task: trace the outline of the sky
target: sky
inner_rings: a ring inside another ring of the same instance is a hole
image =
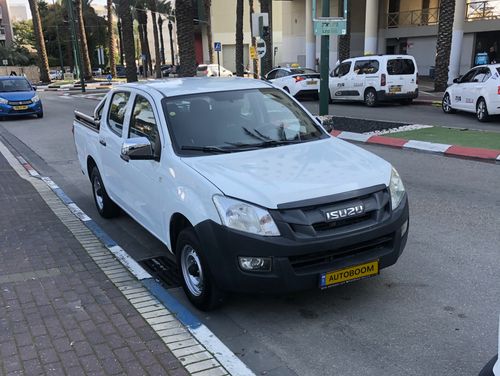
[[[27,10],[28,16],[30,19],[31,17],[31,13],[29,7],[28,0],[7,0],[9,6],[10,5],[25,5]],[[92,0],[92,3],[102,5],[106,5],[106,0]],[[56,0],[46,0],[49,4],[53,2],[51,1],[58,1]]]

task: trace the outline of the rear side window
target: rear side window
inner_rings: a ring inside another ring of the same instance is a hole
[[[389,75],[410,75],[415,73],[415,66],[413,60],[409,59],[390,59],[387,63],[387,71]]]
[[[378,72],[379,68],[379,62],[376,60],[359,60],[355,62],[354,71],[357,74],[372,74]]]
[[[130,95],[130,93],[126,92],[119,92],[114,94],[112,98],[108,115],[108,122],[110,130],[117,135],[121,137],[122,133],[125,116],[127,105]]]

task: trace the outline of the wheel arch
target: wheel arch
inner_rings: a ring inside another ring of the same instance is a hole
[[[171,216],[169,226],[169,231],[170,247],[173,254],[175,254],[177,240],[180,232],[186,228],[192,228],[194,227],[187,217],[180,213],[176,212]]]
[[[90,180],[91,176],[92,170],[94,167],[97,167],[97,163],[95,161],[92,156],[89,155],[87,158],[87,175]]]

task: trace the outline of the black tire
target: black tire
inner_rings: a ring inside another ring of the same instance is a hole
[[[119,208],[109,197],[106,191],[100,175],[99,171],[97,167],[93,167],[91,174],[92,192],[93,190],[94,201],[97,209],[100,215],[104,218],[112,218],[117,216],[120,212]]]
[[[330,89],[328,89],[328,100],[329,104],[333,104],[333,98],[332,100]]]
[[[486,364],[480,372],[478,376],[494,376],[493,372],[493,368],[495,364],[498,359],[498,355],[496,355]]]
[[[190,302],[197,308],[203,311],[209,311],[219,306],[223,302],[224,294],[215,286],[212,275],[205,258],[199,241],[193,228],[186,228],[179,233],[176,245],[176,256],[183,289]]]
[[[477,119],[481,122],[485,122],[489,121],[490,117],[487,107],[486,102],[484,98],[480,98],[477,103],[476,106],[476,115]]]
[[[376,91],[372,88],[369,88],[365,91],[364,96],[364,102],[366,106],[370,107],[374,107],[378,105],[377,95]]]
[[[43,118],[44,114],[42,111],[41,113],[37,113],[37,118],[40,118],[38,119]]]
[[[451,107],[451,101],[450,97],[448,93],[446,93],[443,98],[442,103],[442,109],[444,113],[449,114],[457,112]]]

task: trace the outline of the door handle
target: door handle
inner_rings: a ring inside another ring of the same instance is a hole
[[[102,146],[106,146],[106,140],[103,138],[99,138],[99,142]]]

